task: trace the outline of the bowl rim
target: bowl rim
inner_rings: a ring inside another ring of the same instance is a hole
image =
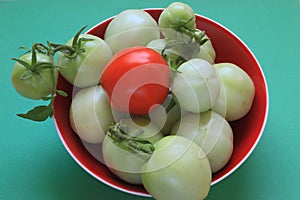
[[[267,123],[269,112],[269,94],[267,81],[265,75],[259,62],[249,46],[246,45],[244,41],[233,32],[223,25],[216,21],[212,19],[202,15],[195,13],[195,15],[208,21],[218,26],[228,33],[233,37],[242,45],[248,50],[251,56],[257,65],[263,79],[263,84],[265,87],[265,100],[266,98],[265,112],[258,136],[253,144],[251,148],[243,158],[233,167],[227,172],[223,175],[219,177],[211,182],[211,187],[225,179],[235,172],[251,155],[258,144],[264,132]],[[67,144],[62,135],[59,129],[56,117],[53,116],[55,127],[59,137],[65,148],[71,156],[82,169],[96,179],[105,184],[113,188],[126,193],[146,197],[152,197],[152,195],[148,193],[145,193],[137,191],[130,190],[124,187],[120,187],[111,183],[103,178],[96,175],[93,171],[88,168],[76,157]],[[90,28],[84,33],[87,33],[99,26],[99,24],[102,24],[114,18],[117,15],[115,15],[101,21]],[[152,11],[160,11],[165,8],[146,8],[144,9],[140,9],[147,12]]]

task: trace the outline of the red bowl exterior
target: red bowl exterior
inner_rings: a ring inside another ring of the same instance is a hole
[[[256,92],[253,105],[249,113],[243,118],[237,121],[231,123],[234,133],[234,150],[231,158],[228,164],[221,170],[213,175],[212,184],[213,185],[227,177],[239,167],[249,156],[256,146],[263,132],[267,118],[269,105],[267,84],[263,73],[259,63],[251,51],[239,38],[226,28],[214,21],[202,16],[198,15],[196,17],[197,28],[205,30],[206,34],[210,37],[216,52],[216,63],[223,62],[229,62],[234,63],[246,71],[254,81]],[[119,190],[133,194],[143,196],[150,196],[146,190],[141,186],[132,185],[121,181],[108,170],[105,165],[100,162],[93,156],[89,152],[84,146],[80,138],[73,132],[69,122],[69,109],[72,96],[73,86],[61,77],[59,77],[58,88],[68,92],[69,96],[65,97],[58,96],[55,100],[54,105],[54,120],[60,138],[63,144],[69,153],[73,158],[81,167],[95,178],[108,185]],[[98,24],[86,32],[103,38],[104,33],[107,26],[112,19],[112,17]],[[163,9],[145,9],[156,21]]]

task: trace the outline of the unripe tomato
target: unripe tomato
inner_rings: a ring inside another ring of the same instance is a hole
[[[49,95],[53,90],[53,86],[56,85],[58,73],[57,68],[53,69],[54,74],[52,76],[52,69],[49,68],[32,69],[32,71],[24,66],[17,62],[14,66],[11,77],[11,81],[14,87],[19,94],[27,98],[31,99],[38,100]],[[27,64],[31,65],[32,61],[32,56],[31,52],[26,54],[22,55],[19,59],[27,63]],[[37,62],[50,62],[48,55],[38,53],[36,56]]]
[[[220,84],[215,68],[211,64],[204,60],[195,58],[188,61],[182,64],[178,69],[179,72],[175,74],[172,84],[172,92],[176,98],[181,108],[186,111],[197,113],[208,111],[216,102],[219,96]]]
[[[216,56],[215,50],[213,46],[212,42],[208,36],[206,35],[205,34],[204,39],[208,39],[204,44],[200,46],[200,52],[194,57],[199,58],[200,58],[205,60],[212,64],[214,63]]]
[[[101,86],[94,86],[86,88],[81,90],[73,97],[70,108],[70,124],[74,131],[78,134],[80,138],[87,142],[94,143],[102,143],[103,139],[108,128],[114,121],[112,113],[111,108],[107,99],[107,95]]]
[[[255,94],[255,87],[254,83],[251,78],[243,69],[236,65],[232,63],[219,63],[214,65],[215,69],[216,69],[221,80],[221,84],[220,95],[216,103],[213,108],[214,111],[220,114],[225,117],[228,121],[232,121],[237,120],[243,117],[248,113],[252,106]]]
[[[150,118],[152,123],[158,128],[159,128],[164,135],[169,135],[172,128],[175,122],[180,119],[180,118],[183,113],[183,111],[181,110],[179,105],[175,103],[171,94],[169,94],[163,104],[152,109],[151,110],[148,117]]]
[[[194,58],[198,58],[203,59],[207,61],[211,64],[213,64],[216,57],[216,54],[214,48],[210,39],[206,36],[203,38],[208,39],[204,44],[199,47],[200,48],[198,53],[191,57]],[[154,49],[156,51],[161,54],[165,47],[168,41],[167,39],[156,39],[147,44],[147,47]],[[177,50],[179,49],[169,48],[167,50],[166,48],[164,53],[165,53],[169,60],[176,61],[176,58],[177,60],[179,56],[185,56]]]
[[[142,178],[143,184],[147,191],[157,200],[181,200],[185,199],[190,200],[203,200],[208,194],[210,189],[211,179],[212,176],[209,162],[206,156],[200,148],[200,147],[191,141],[181,136],[167,136],[159,140],[155,145],[155,150],[149,160],[144,165],[142,173]]]
[[[193,10],[189,5],[179,2],[173,2],[175,3],[171,3],[168,7],[164,9],[159,18],[158,23],[164,36],[170,39],[177,39],[179,38],[176,38],[176,34],[174,31],[179,31],[178,29],[183,26],[184,27],[188,29],[195,29],[196,27],[195,19],[195,14]],[[173,31],[170,30],[171,28]]]
[[[160,38],[160,32],[157,23],[150,14],[142,10],[136,9],[129,9],[123,11],[116,16],[114,18],[109,24],[105,32],[104,38],[111,48],[114,54],[120,50],[130,47],[137,46],[145,46],[152,40]]]
[[[213,173],[218,171],[225,166],[231,157],[233,149],[233,132],[229,123],[220,115],[211,111],[209,111],[204,113],[198,114],[189,113],[185,115],[179,120],[175,124],[172,129],[171,134],[185,137],[191,140],[197,144],[206,153],[210,163],[211,168]]]
[[[112,52],[110,48],[106,42],[100,38],[96,36],[88,34],[82,34],[78,37],[88,39],[88,40],[81,41],[80,45],[80,49],[84,49],[84,51],[79,53],[73,57],[67,57],[63,52],[58,52],[58,63],[60,67],[60,72],[65,79],[72,84],[76,86],[81,88],[93,86],[99,84],[100,76],[106,64],[108,63],[112,56]],[[74,39],[74,37],[65,44],[71,46]]]
[[[128,140],[116,141],[108,134],[106,134],[103,142],[102,149],[104,161],[107,166],[110,170],[113,173],[121,179],[129,183],[134,184],[142,184],[141,175],[141,170],[144,164],[149,156],[138,150],[135,153],[130,147]],[[130,118],[124,119],[119,122],[126,126],[126,134],[148,141],[153,144],[163,137],[162,133],[146,119],[136,117],[134,118]]]

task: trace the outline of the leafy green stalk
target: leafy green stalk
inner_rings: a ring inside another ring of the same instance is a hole
[[[85,49],[81,47],[82,40],[83,41],[92,41],[93,39],[81,37],[80,39],[80,36],[82,32],[87,26],[84,26],[77,32],[73,39],[72,44],[71,46],[59,44],[51,44],[55,49],[55,51],[59,51],[63,53],[67,58],[71,59],[76,57],[80,54],[85,52]]]
[[[128,129],[126,124],[122,123],[122,119],[121,121],[116,123],[109,127],[107,134],[112,140],[118,144],[123,143],[125,143],[125,147],[131,152],[143,159],[148,160],[151,156],[153,153],[155,149],[153,144],[149,141],[147,139],[141,138],[137,136],[133,136],[128,134]],[[142,132],[145,131],[141,129],[137,130]],[[140,135],[138,134],[133,134],[136,135]]]
[[[31,52],[32,56],[31,61],[31,65],[22,60],[17,58],[13,58],[11,59],[19,63],[24,66],[28,70],[22,75],[21,79],[29,79],[33,74],[38,75],[40,70],[47,68],[51,69],[53,88],[51,95],[41,98],[45,101],[50,101],[48,105],[43,105],[37,106],[27,112],[28,113],[17,114],[17,116],[31,120],[36,121],[44,121],[47,119],[52,117],[54,113],[53,106],[54,100],[57,95],[63,96],[67,96],[67,93],[63,91],[56,88],[57,84],[55,72],[60,67],[55,65],[54,57],[57,52],[62,52],[66,57],[71,58],[75,58],[81,53],[85,52],[85,49],[81,47],[81,41],[89,41],[93,39],[81,38],[80,39],[80,35],[87,26],[83,26],[75,35],[71,46],[63,44],[57,44],[47,41],[47,45],[40,43],[34,43],[31,50],[25,47],[20,47],[20,49],[24,49],[27,53]],[[37,52],[43,54],[47,55],[49,58],[49,62],[37,62]]]
[[[200,46],[204,44],[209,39],[205,38],[205,32],[198,29],[192,29],[187,27],[187,24],[194,18],[190,18],[192,19],[186,21],[182,20],[169,28],[173,29],[177,34],[176,39],[170,39],[166,38],[167,42],[164,48],[161,53],[164,59],[168,62],[171,67],[172,70],[177,71],[177,68],[182,64],[190,59],[191,59],[197,54],[200,52]],[[169,49],[173,49],[177,53],[177,57],[176,59],[172,58],[169,57],[168,52]]]
[[[37,43],[32,46],[31,54],[32,56],[31,60],[31,64],[29,64],[19,59],[12,59],[15,60],[21,64],[28,69],[27,73],[23,74],[22,79],[26,79],[31,77],[33,73],[37,75],[39,75],[39,71],[46,68],[50,68],[52,76],[51,75],[53,86],[52,84],[53,90],[51,96],[43,97],[42,100],[46,101],[50,100],[50,103],[47,105],[43,105],[37,106],[30,110],[26,113],[17,114],[17,116],[27,119],[35,121],[44,121],[47,119],[52,117],[54,113],[53,107],[54,99],[57,94],[64,96],[68,95],[65,92],[61,91],[58,92],[56,88],[55,71],[54,56],[55,52],[51,50],[51,46],[47,47],[42,44]],[[37,60],[37,56],[36,51],[41,52],[48,55],[49,57],[49,62],[38,62]]]

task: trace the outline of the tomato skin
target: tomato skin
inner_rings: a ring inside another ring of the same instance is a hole
[[[206,34],[204,37],[206,39],[208,39],[204,44],[200,46],[200,51],[196,56],[196,58],[200,58],[205,60],[212,64],[214,63],[216,57],[216,53],[211,40],[210,39]]]
[[[149,160],[144,165],[142,173],[142,178],[143,184],[147,191],[157,200],[181,200],[185,199],[192,200],[199,200],[203,199],[209,194],[211,179],[212,176],[209,161],[199,146],[184,137],[178,136],[167,136],[155,143],[155,150]]]
[[[175,74],[174,78],[172,82],[172,92],[176,98],[182,109],[189,112],[198,113],[205,112],[212,108],[212,107],[216,102],[218,98],[220,90],[220,82],[216,71],[210,63],[202,59],[194,58],[182,64],[178,69],[179,72]]]
[[[163,104],[155,107],[151,110],[148,117],[150,118],[152,123],[158,128],[159,128],[164,135],[169,135],[172,128],[175,123],[180,119],[181,115],[183,115],[184,111],[180,109],[179,105],[175,103],[174,107],[168,108],[172,103],[173,99],[172,94],[169,94]]]
[[[100,82],[109,97],[112,107],[117,110],[122,112],[140,115],[148,114],[151,107],[156,104],[161,104],[167,96],[169,89],[170,79],[169,81],[170,70],[168,65],[159,53],[147,47],[132,47],[122,50],[115,54],[102,73]]]
[[[139,153],[135,153],[129,150],[127,141],[117,142],[112,139],[107,133],[103,142],[102,148],[103,158],[105,163],[109,170],[121,179],[129,183],[134,184],[142,184],[141,175],[141,170],[146,160],[139,156]],[[126,124],[128,129],[128,135],[135,136],[147,140],[153,144],[163,137],[162,133],[153,125],[148,120],[138,117],[123,119],[122,123]],[[142,128],[143,132],[137,135],[135,134]]]
[[[104,138],[109,126],[115,121],[112,114],[111,108],[107,99],[107,96],[105,92],[102,87],[98,85],[99,86],[93,86],[86,88],[82,89],[76,93],[72,100],[70,107],[70,111],[69,115],[70,121],[71,126],[75,133],[83,140],[90,143],[101,143]]]
[[[204,44],[199,47],[200,49],[199,53],[195,54],[197,55],[192,56],[192,58],[198,58],[203,59],[207,61],[211,64],[213,64],[215,60],[216,56],[216,55],[212,42],[206,34],[204,37],[204,38],[208,39]],[[161,53],[168,41],[165,37],[164,39],[159,39],[153,40],[147,44],[147,47],[154,49],[156,51],[161,54]],[[171,60],[175,61],[178,57],[179,56],[183,56],[179,51],[173,48],[168,48],[170,49],[165,49],[165,54],[167,54],[168,58]]]
[[[150,14],[142,10],[136,9],[129,9],[123,11],[116,16],[114,18],[109,24],[105,32],[104,38],[111,48],[114,54],[120,50],[126,48],[136,46],[145,46],[149,41],[160,38],[160,32],[156,21],[152,18]]]
[[[76,86],[81,88],[93,86],[99,84],[99,78],[106,64],[108,63],[112,56],[112,53],[110,48],[106,42],[100,38],[93,35],[87,34],[81,34],[79,38],[83,38],[92,39],[91,41],[81,41],[81,48],[85,49],[85,52],[80,52],[77,56],[73,58],[69,58],[65,56],[62,52],[58,52],[58,63],[60,67],[60,72],[65,79],[72,84]],[[71,38],[66,44],[71,46],[74,38]]]
[[[226,120],[230,121],[234,121],[239,119],[245,116],[250,110],[252,106],[254,100],[255,94],[255,86],[253,81],[249,75],[240,67],[232,63],[219,63],[214,65],[215,70],[216,69],[219,76],[221,80],[221,85],[220,94],[218,99],[212,110],[218,113],[223,116]]]
[[[38,70],[37,74],[33,72],[31,77],[27,79],[21,79],[22,75],[28,71],[24,66],[17,62],[14,66],[12,73],[11,80],[12,83],[16,91],[21,95],[27,98],[31,99],[38,100],[49,95],[53,90],[53,85],[56,84],[57,80],[58,72],[56,68],[52,69],[54,70],[54,75],[55,83],[53,83],[52,76],[52,72],[50,68]],[[24,61],[29,64],[31,64],[32,55],[31,53],[27,53],[27,54],[22,55],[19,59]],[[37,61],[40,62],[49,62],[49,57],[43,54],[37,54]]]
[[[231,157],[233,149],[233,132],[229,123],[220,115],[212,111],[209,111],[204,113],[198,114],[189,113],[185,114],[182,118],[175,123],[170,134],[182,136],[191,140],[197,144],[206,153],[209,160],[212,172],[214,173],[218,171],[225,166]]]
[[[165,37],[172,39],[172,38],[176,39],[178,39],[173,37],[177,34],[174,34],[174,31],[170,31],[170,29],[175,27],[178,26],[183,26],[182,21],[188,22],[184,24],[185,27],[189,29],[195,29],[196,27],[195,19],[195,14],[193,10],[189,5],[179,2],[173,2],[175,3],[171,3],[168,7],[164,9],[159,18],[158,22],[159,26],[159,27],[163,29],[161,30]]]

